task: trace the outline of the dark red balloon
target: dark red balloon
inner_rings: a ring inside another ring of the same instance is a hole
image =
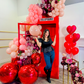
[[[73,42],[75,42],[79,40],[80,38],[80,34],[78,33],[74,33],[73,36]]]
[[[7,63],[3,65],[0,69],[0,81],[4,83],[9,83],[13,82],[17,74],[17,70],[16,66],[12,63]]]
[[[74,55],[78,54],[79,50],[77,47],[73,47],[75,48],[72,48],[72,54]]]
[[[34,67],[33,65],[24,65],[26,66],[22,66],[19,71],[18,74],[18,76],[20,80],[23,84],[32,84],[36,81],[38,77],[38,73]]]
[[[66,48],[66,51],[69,55],[71,52],[71,48]]]
[[[70,48],[71,46],[72,45],[68,42],[65,42],[64,45],[65,48]]]
[[[74,24],[73,26],[69,26],[67,27],[67,31],[69,34],[73,34],[76,30],[76,26]]]
[[[73,36],[69,34],[69,35],[66,36],[65,39],[67,42],[73,42]]]
[[[40,63],[41,61],[41,57],[39,53],[33,53],[35,54],[31,54],[33,55],[31,56],[33,64],[35,64],[35,65]]]

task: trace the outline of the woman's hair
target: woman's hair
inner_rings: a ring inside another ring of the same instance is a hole
[[[50,37],[50,31],[47,29],[45,29],[43,33],[43,40],[45,40],[45,34],[48,30],[49,33],[48,38],[49,41]]]

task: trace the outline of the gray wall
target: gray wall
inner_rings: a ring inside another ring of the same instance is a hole
[[[77,3],[84,2],[84,0],[66,0],[65,5],[68,5]]]

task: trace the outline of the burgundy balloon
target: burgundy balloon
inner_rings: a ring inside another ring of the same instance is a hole
[[[4,83],[9,83],[13,82],[17,74],[17,70],[18,71],[16,67],[13,63],[7,63],[3,65],[2,66],[0,69],[0,81]]]
[[[41,62],[41,57],[39,53],[35,53],[31,55],[32,60],[33,64],[37,65],[38,64]]]
[[[69,26],[67,27],[67,31],[69,34],[73,34],[76,30],[76,26],[74,24],[73,26]]]
[[[80,34],[78,33],[74,33],[73,36],[73,42],[75,42],[79,40],[80,38]]]
[[[20,80],[23,84],[32,84],[36,81],[38,77],[38,73],[34,67],[33,65],[26,65],[22,67],[21,67],[18,73],[18,76]]]

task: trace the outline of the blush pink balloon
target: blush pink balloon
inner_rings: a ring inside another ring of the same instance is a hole
[[[18,38],[16,36],[13,40],[14,42],[18,40]]]
[[[62,3],[62,8],[65,9],[65,5],[63,4]]]
[[[62,8],[60,8],[59,11],[62,12],[65,10]]]
[[[16,58],[17,54],[16,52],[13,52],[10,54],[11,58]]]
[[[58,12],[58,8],[55,8],[55,12]]]
[[[22,50],[26,50],[26,46],[24,45],[20,45],[19,49]]]
[[[62,17],[64,14],[64,12],[59,12],[59,16]]]
[[[55,17],[57,15],[53,14],[52,17]]]
[[[51,12],[47,14],[50,16],[52,16],[52,12]]]
[[[39,24],[38,26],[41,31],[42,27],[41,24],[40,26]]]
[[[15,42],[11,41],[9,43],[9,47],[11,47],[14,43]]]
[[[15,41],[14,45],[15,44],[17,47],[18,45],[18,41]]]
[[[11,51],[17,51],[18,47],[16,45],[12,45],[11,47]]]
[[[26,40],[23,38],[20,39],[20,44],[24,44],[22,45],[26,44]]]
[[[56,12],[55,15],[58,16],[59,14],[59,12]]]
[[[62,5],[57,5],[58,10],[59,9],[62,8]]]
[[[64,4],[66,0],[61,0],[62,4]]]
[[[57,4],[61,5],[62,3],[62,1],[60,0]]]
[[[11,49],[9,48],[7,48],[6,52],[7,54],[11,54]]]
[[[55,7],[55,0],[54,0],[51,2],[51,6],[54,7]]]
[[[55,10],[52,10],[52,13],[55,14]]]
[[[34,26],[31,26],[29,30],[30,34],[34,36],[38,36],[40,31],[39,27],[36,25],[32,25]]]

